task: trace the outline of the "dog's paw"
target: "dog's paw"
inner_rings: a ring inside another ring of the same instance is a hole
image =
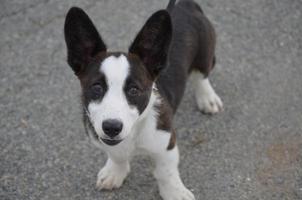
[[[223,104],[220,98],[216,93],[211,84],[208,78],[205,78],[199,73],[194,75],[195,85],[195,96],[198,107],[201,112],[208,114],[214,114],[219,112],[223,110]]]
[[[214,90],[207,91],[209,92],[203,94],[196,97],[198,107],[201,112],[208,114],[215,114],[223,110],[223,104],[220,98],[215,92]]]
[[[128,164],[124,166],[118,166],[111,162],[107,162],[105,166],[100,170],[98,174],[97,179],[96,187],[100,190],[106,189],[109,190],[116,188],[118,188],[122,185],[124,180],[128,174],[130,170],[130,168]]]
[[[174,183],[170,184],[160,184],[160,194],[163,199],[164,200],[195,200],[195,198],[192,192],[189,190],[181,183],[175,184],[177,183]]]

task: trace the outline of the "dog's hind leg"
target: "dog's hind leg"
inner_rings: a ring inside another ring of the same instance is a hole
[[[220,98],[216,93],[211,84],[208,78],[209,73],[213,68],[215,64],[215,57],[213,57],[212,62],[204,62],[202,63],[208,66],[205,68],[200,67],[196,67],[192,68],[194,69],[192,74],[194,83],[195,96],[198,107],[201,112],[208,114],[214,114],[219,112],[223,110],[223,104]]]

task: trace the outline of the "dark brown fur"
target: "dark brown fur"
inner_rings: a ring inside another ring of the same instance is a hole
[[[169,143],[167,147],[167,150],[171,150],[175,147],[176,143],[176,134],[174,130],[172,130],[171,133],[171,135]]]
[[[158,121],[157,124],[157,129],[164,130],[170,132],[172,127],[173,114],[173,110],[172,110],[170,105],[168,105],[166,101],[163,98],[160,105],[156,105],[155,108],[159,115]]]
[[[173,27],[173,34],[170,49],[168,55],[168,63],[165,70],[160,75],[156,82],[161,95],[166,98],[175,113],[176,110],[182,98],[185,88],[187,79],[191,71],[196,70],[202,73],[206,78],[213,67],[214,59],[215,44],[216,38],[214,29],[210,22],[204,14],[198,4],[190,0],[182,0],[170,11]]]
[[[216,37],[214,29],[207,17],[204,14],[201,8],[194,1],[188,0],[181,0],[178,4],[173,6],[171,2],[167,8],[171,16],[173,27],[173,34],[170,49],[168,55],[168,60],[166,68],[159,76],[156,82],[160,95],[164,98],[163,105],[158,108],[160,114],[157,129],[172,131],[172,123],[173,117],[171,116],[175,113],[184,93],[187,79],[190,73],[194,70],[198,71],[207,77],[214,66],[215,62],[215,49]],[[174,131],[171,136],[171,141],[175,140]]]

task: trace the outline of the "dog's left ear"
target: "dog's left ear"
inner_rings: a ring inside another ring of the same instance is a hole
[[[160,10],[153,14],[147,21],[136,37],[129,49],[129,53],[135,54],[139,57],[150,73],[153,78],[156,78],[161,70],[165,67],[167,59],[170,43],[172,35],[172,26],[171,19],[169,13],[165,10]]]

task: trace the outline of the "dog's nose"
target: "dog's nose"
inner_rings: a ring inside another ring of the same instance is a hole
[[[104,133],[110,137],[113,138],[118,135],[121,131],[123,127],[123,125],[121,121],[114,119],[110,119],[103,121],[102,126]]]

